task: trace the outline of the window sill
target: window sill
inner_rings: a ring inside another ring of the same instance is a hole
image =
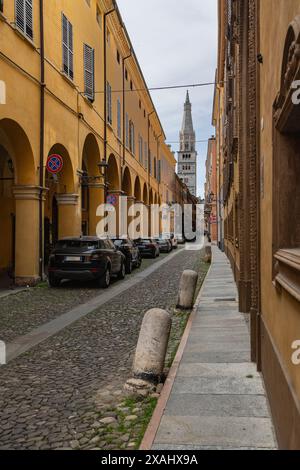
[[[72,88],[76,89],[76,85],[75,84],[69,76],[63,71],[60,72],[62,77],[68,84],[72,86]]]
[[[282,288],[285,290],[299,302],[300,302],[300,249],[281,249],[275,254],[276,264],[276,271],[275,284],[276,288]]]
[[[22,39],[35,50],[37,49],[35,43],[34,45],[33,39],[29,38],[25,33],[14,24],[13,26],[14,30],[18,36]]]
[[[94,106],[94,101],[91,101],[87,96],[83,94],[84,95],[82,95],[86,104],[91,108],[95,107]]]

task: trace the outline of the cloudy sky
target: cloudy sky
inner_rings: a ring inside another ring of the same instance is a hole
[[[203,1],[199,0],[126,0],[117,0],[122,15],[132,41],[137,56],[149,87],[181,85],[214,81],[216,65],[217,49],[217,0]],[[178,90],[158,91],[152,92],[152,97],[163,125],[168,141],[177,143],[172,144],[173,150],[178,151],[178,134],[182,123],[183,107],[187,89]],[[208,139],[214,132],[211,122],[213,95],[213,85],[201,88],[190,88],[190,96],[193,106],[193,117],[197,140]],[[199,195],[203,195],[207,143],[197,143],[198,157],[198,189]]]

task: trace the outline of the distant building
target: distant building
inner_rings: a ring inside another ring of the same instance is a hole
[[[212,242],[217,242],[218,238],[217,219],[217,169],[216,146],[216,141],[215,137],[211,137],[208,142],[208,147],[206,163],[206,171],[205,194],[205,215],[206,227],[211,237]]]
[[[179,138],[180,138],[180,150],[178,153],[178,176],[188,188],[192,195],[196,196],[197,192],[197,154],[195,146],[196,140],[195,132],[193,127],[192,112],[192,106],[189,98],[189,94],[187,91],[186,100],[184,107],[184,111],[182,127]]]

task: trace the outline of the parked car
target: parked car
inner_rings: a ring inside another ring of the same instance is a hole
[[[143,239],[139,239],[135,241],[136,245],[138,248],[142,257],[146,257],[150,256],[153,258],[155,258],[160,255],[159,245],[157,243],[154,239],[148,238],[150,239],[144,238]]]
[[[170,240],[162,238],[157,238],[155,240],[159,246],[160,253],[168,253],[172,251],[172,246]]]
[[[139,268],[142,263],[142,259],[140,251],[135,242],[130,239],[122,239],[114,238],[112,240],[117,249],[123,253],[126,259],[126,264],[125,262],[126,269],[126,273],[129,274],[132,272],[133,267]]]
[[[172,246],[172,249],[177,249],[178,245],[177,239],[174,234],[175,233],[171,233],[169,234],[168,235],[168,239],[169,239]]]
[[[112,275],[117,275],[120,279],[124,279],[126,272],[126,259],[123,253],[118,250],[110,239],[100,240],[96,237],[81,237],[79,238],[67,238],[59,240],[56,245],[50,256],[48,270],[48,278],[50,287],[58,287],[62,280],[95,280],[100,287],[107,288],[110,284]]]
[[[177,244],[180,245],[184,245],[186,242],[186,240],[184,236],[183,235],[179,235],[177,238]]]

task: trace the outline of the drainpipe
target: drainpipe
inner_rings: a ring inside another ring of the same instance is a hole
[[[150,152],[151,154],[150,147],[150,116],[155,113],[154,109],[151,113],[148,113],[148,119],[147,117],[148,127],[148,194],[150,197]]]
[[[39,199],[39,275],[41,280],[43,279],[44,271],[44,248],[43,243],[44,239],[43,220],[43,199],[44,177],[44,141],[45,119],[45,62],[44,39],[44,0],[40,0],[40,5],[39,3],[40,11],[40,78],[40,147],[39,179],[40,192]]]
[[[159,154],[160,144],[159,140],[162,135],[162,132],[157,138],[157,166],[156,170],[158,183],[158,192],[159,194],[160,186],[160,182],[159,171],[157,170],[160,170],[160,161]]]
[[[104,51],[104,163],[107,164],[107,17],[115,11],[116,7],[114,5],[114,8],[104,14],[103,23],[103,31]],[[107,198],[107,167],[105,167],[105,203]]]
[[[123,93],[123,166],[125,165],[126,145],[126,128],[125,130],[126,125],[125,121],[126,113],[126,102],[125,83],[125,61],[131,57],[132,57],[132,52],[130,48],[130,54],[122,59],[122,73]]]

